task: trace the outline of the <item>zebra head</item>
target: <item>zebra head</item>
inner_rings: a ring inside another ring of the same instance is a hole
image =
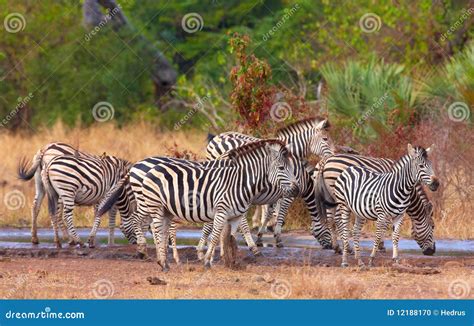
[[[428,155],[434,150],[434,144],[425,150],[424,148],[420,147],[414,147],[410,144],[408,144],[408,154],[410,158],[412,166],[412,176],[418,181],[420,181],[428,186],[432,191],[436,191],[439,186],[439,182],[437,177],[435,176],[431,161],[428,159]]]
[[[419,218],[412,219],[412,236],[418,244],[422,251],[424,255],[432,255],[435,253],[436,249],[433,233],[434,233],[433,206],[429,201],[428,203],[424,203],[419,214]]]
[[[310,148],[310,152],[323,158],[334,155],[335,150],[334,145],[331,140],[328,134],[328,130],[330,125],[328,120],[326,119],[318,122],[316,120],[314,123],[314,128],[311,129]]]
[[[290,161],[290,154],[288,147],[279,142],[273,142],[266,145],[268,150],[269,155],[268,176],[268,180],[271,184],[276,185],[281,189],[285,196],[294,197],[299,191],[299,184],[293,172],[293,167]]]

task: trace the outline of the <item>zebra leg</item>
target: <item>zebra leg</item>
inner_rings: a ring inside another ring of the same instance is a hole
[[[208,268],[211,267],[211,260],[213,256],[214,251],[218,241],[219,241],[220,236],[225,223],[226,223],[226,217],[221,214],[216,214],[215,219],[214,217],[212,232],[209,245],[206,253],[204,259],[204,266]]]
[[[37,220],[42,201],[45,195],[45,193],[41,176],[41,172],[40,169],[37,169],[34,176],[35,180],[35,197],[33,201],[32,212],[31,238],[31,242],[34,244],[39,244],[37,233]]]
[[[372,267],[374,266],[374,259],[376,255],[379,244],[384,235],[386,229],[389,223],[387,223],[388,219],[385,218],[384,214],[381,213],[378,217],[376,223],[376,235],[374,241],[373,246],[369,260],[369,266]]]
[[[136,213],[135,211],[132,215],[132,223],[135,233],[137,241],[137,247],[138,257],[142,259],[148,258],[146,244],[146,239],[144,235],[144,228],[143,228],[145,216],[144,217],[145,212],[142,211],[140,207],[138,207]]]
[[[399,238],[401,227],[403,222],[404,214],[401,215],[395,219],[394,224],[394,230],[392,236],[393,250],[393,254],[392,258],[393,262],[397,264],[399,263],[398,252],[398,246]]]
[[[326,223],[329,229],[331,234],[331,238],[332,248],[333,248],[335,253],[338,254],[342,254],[342,251],[339,245],[337,240],[338,238],[338,234],[335,221],[336,217],[335,215],[339,213],[337,207],[335,208],[326,208],[327,216],[327,218]]]
[[[62,208],[63,206],[62,201],[60,198],[58,202],[58,207],[60,207],[57,219],[57,222],[61,230],[62,234],[62,238],[64,241],[68,241],[69,237],[69,234],[62,215]]]
[[[66,223],[68,230],[70,240],[68,244],[72,246],[77,245],[83,247],[83,244],[77,233],[73,223],[73,213],[74,203],[75,202],[66,200],[63,197],[63,217]]]
[[[266,211],[265,217],[262,224],[263,225],[261,225],[257,234],[257,238],[256,245],[259,246],[263,246],[263,242],[262,240],[263,234],[266,230],[266,226],[273,214],[274,210],[274,206],[272,205],[265,205],[265,208],[262,208],[262,213],[265,209]]]
[[[177,236],[176,238],[177,230],[177,226],[176,222],[171,221],[169,231],[169,235],[173,252],[173,257],[177,265],[180,265],[180,261],[178,252],[177,247]]]
[[[249,248],[255,256],[259,256],[262,254],[261,253],[254,241],[251,234],[250,229],[250,228],[247,221],[246,214],[243,214],[240,220],[240,230]]]
[[[349,251],[349,229],[350,211],[348,207],[340,203],[340,216],[336,216],[336,220],[339,236],[340,234],[343,244],[343,250],[341,267],[348,267],[348,259],[347,259]]]
[[[276,243],[277,248],[281,248],[283,247],[283,243],[281,239],[282,226],[283,226],[288,210],[292,202],[293,202],[293,198],[285,197],[278,201],[276,205],[277,219],[274,235]]]
[[[361,230],[365,222],[365,218],[356,215],[355,222],[353,230],[354,247],[355,259],[357,260],[359,267],[364,267],[365,265],[362,259],[361,260],[360,245],[360,236]]]
[[[95,239],[98,228],[100,225],[100,216],[98,216],[97,211],[97,204],[94,208],[94,219],[93,226],[89,235],[88,242],[89,249],[90,248],[95,248]]]
[[[252,229],[258,230],[260,225],[261,225],[263,216],[262,215],[262,207],[264,206],[258,205],[255,208],[254,215],[253,213],[252,220]]]
[[[114,245],[114,241],[115,241],[114,237],[114,233],[116,224],[117,206],[113,206],[111,210],[110,209],[108,213],[109,215],[109,225],[108,244],[109,246]]]
[[[162,207],[161,206],[149,207],[149,212],[151,216],[152,220],[151,224],[151,228],[154,240],[157,254],[157,262],[161,267],[163,272],[169,271],[169,266],[167,260],[168,238],[169,240],[168,234],[170,223],[170,218],[164,214]]]
[[[197,252],[198,258],[199,260],[203,260],[205,255],[204,251],[204,247],[206,246],[207,239],[208,239],[212,231],[213,227],[213,222],[208,222],[204,224],[201,237],[197,247]]]
[[[54,234],[54,242],[56,246],[58,249],[62,247],[60,237],[59,239],[58,224],[58,220],[60,219],[61,213],[60,207],[59,206],[55,214],[50,216],[51,220],[51,223],[53,228]]]

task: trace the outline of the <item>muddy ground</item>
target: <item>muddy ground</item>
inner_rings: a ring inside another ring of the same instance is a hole
[[[50,248],[0,248],[0,297],[5,298],[473,298],[474,270],[474,258],[471,254],[426,256],[401,252],[401,263],[397,266],[392,264],[390,251],[379,254],[375,268],[359,269],[351,260],[352,266],[346,269],[340,268],[341,257],[328,250],[317,248],[262,248],[262,257],[255,257],[243,246],[239,247],[237,266],[233,269],[226,268],[220,260],[210,269],[206,269],[198,259],[194,247],[188,246],[179,249],[181,265],[174,264],[170,253],[171,270],[164,274],[156,263],[155,250],[150,246],[151,262],[137,259],[133,245],[117,245],[112,247],[103,246],[95,249],[73,248],[54,249]],[[364,260],[368,259],[366,250]]]

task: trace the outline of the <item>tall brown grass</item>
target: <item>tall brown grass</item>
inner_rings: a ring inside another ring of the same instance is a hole
[[[0,168],[0,197],[2,204],[0,208],[0,226],[30,226],[31,205],[34,197],[34,180],[26,182],[17,179],[16,173],[18,162],[23,156],[31,160],[38,149],[51,142],[58,141],[68,143],[83,151],[99,155],[105,152],[109,155],[114,155],[134,162],[152,155],[170,155],[176,152],[175,143],[181,150],[186,150],[203,158],[206,145],[206,133],[195,131],[191,132],[177,131],[172,132],[162,131],[147,123],[138,123],[120,128],[110,123],[99,123],[88,128],[68,128],[58,122],[53,128],[40,130],[34,134],[14,134],[4,133],[0,134],[0,152],[4,154]],[[90,226],[93,218],[91,209],[85,207],[75,210],[75,226]],[[5,202],[11,196],[11,192],[16,190],[23,194],[25,201],[12,207],[17,209],[9,209]],[[50,221],[47,212],[47,201],[45,198],[38,221],[40,226],[50,226]]]

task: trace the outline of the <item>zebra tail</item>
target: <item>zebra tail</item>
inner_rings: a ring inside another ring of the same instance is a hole
[[[27,181],[31,179],[33,177],[37,170],[39,168],[43,158],[43,151],[39,150],[35,155],[33,158],[32,166],[28,169],[29,161],[24,157],[20,160],[17,171],[18,178],[22,180]]]
[[[212,140],[216,135],[209,133],[208,132],[207,139],[207,143],[210,143]]]
[[[316,206],[321,220],[325,223],[327,219],[326,207],[327,208],[335,207],[337,204],[327,188],[324,179],[323,174],[321,169],[318,174],[318,180],[315,191],[316,195]]]
[[[123,193],[125,185],[128,182],[129,178],[129,174],[127,174],[127,175],[114,185],[107,193],[104,197],[104,199],[100,202],[98,206],[97,213],[99,217],[103,215],[111,209],[115,204],[118,200],[121,194]]]

